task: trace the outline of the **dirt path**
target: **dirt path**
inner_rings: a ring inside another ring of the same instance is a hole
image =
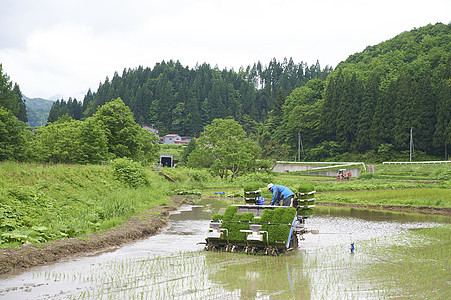
[[[169,212],[178,209],[182,204],[186,202],[183,197],[173,198],[173,202],[167,206],[154,207],[145,212],[140,213],[129,219],[123,224],[119,226],[103,232],[79,237],[53,241],[41,244],[25,244],[19,247],[15,247],[0,249],[0,274],[12,273],[17,274],[28,268],[57,262],[71,257],[75,257],[87,254],[105,251],[156,234],[162,228],[167,225]]]

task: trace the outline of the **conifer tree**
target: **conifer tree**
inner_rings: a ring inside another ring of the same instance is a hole
[[[27,111],[25,100],[23,97],[22,93],[21,93],[19,85],[16,83],[15,82],[13,89],[14,93],[16,94],[19,108],[17,116],[18,119],[23,122],[26,123],[28,122]]]
[[[2,64],[0,64],[0,107],[3,107],[8,110],[12,112],[14,116],[18,116],[20,111],[19,102],[18,102],[16,93],[13,91],[12,84],[8,75],[3,73]]]
[[[361,151],[365,151],[371,149],[371,129],[374,113],[374,109],[376,100],[380,97],[379,92],[379,84],[378,77],[374,72],[369,78],[364,90],[363,97],[358,116],[358,121],[356,137],[357,148]]]

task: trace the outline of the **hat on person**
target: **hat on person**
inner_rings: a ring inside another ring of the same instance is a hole
[[[269,185],[268,183],[267,189],[270,190],[271,190],[271,188],[275,185],[271,183]]]

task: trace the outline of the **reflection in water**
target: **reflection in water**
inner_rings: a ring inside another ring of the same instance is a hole
[[[303,271],[303,261],[301,253],[294,252],[288,255],[278,256],[252,256],[242,253],[216,252],[208,252],[206,257],[211,269],[209,279],[222,286],[229,291],[240,291],[240,298],[245,299],[310,299],[309,280],[308,276]]]
[[[171,215],[169,225],[160,234],[107,253],[34,269],[18,276],[3,277],[0,281],[0,299],[97,298],[119,299],[136,297],[166,299],[268,299],[349,298],[383,298],[387,292],[382,284],[377,287],[359,274],[370,264],[378,259],[372,251],[378,247],[385,247],[393,240],[386,237],[403,237],[409,229],[438,226],[439,222],[450,223],[439,218],[337,208],[317,208],[315,216],[307,220],[306,226],[310,229],[319,229],[320,235],[306,234],[297,251],[281,256],[256,256],[233,253],[205,252],[199,242],[204,242],[211,216],[228,203],[202,199],[198,205],[187,205]],[[355,254],[350,253],[351,241],[356,244]],[[402,243],[419,243],[405,238]]]

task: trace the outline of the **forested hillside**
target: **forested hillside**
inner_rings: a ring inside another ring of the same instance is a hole
[[[46,124],[50,110],[53,104],[53,101],[39,98],[35,98],[31,99],[24,96],[24,98],[26,104],[28,120],[28,126],[32,127],[36,127],[43,126]]]
[[[136,121],[140,124],[152,124],[159,129],[161,134],[176,133],[183,135],[198,136],[204,126],[208,125],[214,118],[232,117],[241,122],[247,120],[264,121],[268,116],[269,111],[273,108],[277,93],[281,88],[287,95],[294,89],[303,85],[311,79],[316,78],[325,79],[331,70],[330,66],[321,69],[319,62],[309,67],[304,63],[295,64],[292,59],[279,62],[274,59],[266,67],[259,62],[237,72],[232,70],[213,68],[207,64],[198,65],[192,69],[185,67],[178,61],[161,62],[155,65],[153,69],[140,67],[123,71],[122,75],[115,73],[112,79],[106,78],[105,82],[101,84],[96,92],[89,91],[82,102],[75,99],[57,101],[51,111],[49,117],[49,122],[53,122],[63,115],[67,113],[75,119],[91,116],[97,108],[114,98],[120,97],[132,111]]]
[[[372,158],[379,156],[388,159],[401,159],[402,153],[409,150],[411,128],[418,158],[429,156],[447,158],[447,147],[450,143],[451,71],[451,26],[439,23],[408,31],[377,45],[369,46],[361,52],[350,56],[333,70],[327,66],[322,70],[318,62],[309,67],[304,63],[297,64],[291,59],[280,62],[274,59],[266,66],[260,62],[237,71],[213,68],[206,64],[198,65],[192,69],[182,66],[180,62],[169,61],[156,64],[153,69],[140,67],[123,71],[122,75],[115,73],[112,79],[107,78],[94,93],[89,91],[82,101],[72,100],[55,102],[49,117],[50,123],[67,113],[75,119],[82,119],[95,114],[96,108],[119,96],[132,111],[137,123],[153,125],[160,130],[160,134],[173,133],[196,136],[215,118],[232,117],[260,142],[264,156],[275,156],[293,159],[299,155],[301,160],[346,159],[349,155]],[[299,147],[302,142],[302,154]]]
[[[0,67],[0,159],[31,160],[59,162],[97,162],[110,157],[130,156],[150,163],[147,153],[156,152],[134,124],[154,125],[161,135],[169,133],[199,137],[204,128],[217,118],[233,118],[242,126],[248,137],[257,142],[256,157],[263,158],[313,161],[324,160],[361,160],[372,161],[408,159],[412,131],[415,160],[434,159],[447,159],[451,136],[451,26],[438,23],[402,33],[391,39],[363,50],[350,56],[333,70],[328,66],[321,68],[319,62],[310,66],[302,62],[297,64],[291,58],[280,62],[273,58],[266,66],[260,62],[238,70],[220,70],[204,64],[190,68],[177,61],[161,62],[150,68],[124,69],[121,76],[116,72],[111,80],[107,78],[95,92],[89,90],[82,101],[75,99],[60,99],[53,104],[45,128],[34,133],[24,127],[28,120],[25,101],[17,84],[12,83]],[[71,141],[76,140],[82,145],[91,145],[84,140],[86,132],[106,137],[109,129],[104,127],[109,121],[98,113],[99,109],[113,100],[120,101],[121,114],[113,116],[115,120],[122,120],[123,112],[127,110],[127,126],[87,150],[77,146]],[[63,131],[59,126],[69,130],[64,136],[72,136],[66,140],[55,137]],[[129,138],[131,142],[127,151],[124,147]],[[80,119],[87,123],[72,122]],[[133,149],[137,137],[139,142]]]
[[[415,149],[446,158],[447,145],[451,144],[451,25],[435,24],[405,32],[381,44],[367,47],[363,52],[352,55],[345,61],[339,64],[335,70],[328,78],[321,113],[321,122],[319,128],[324,140],[337,142],[341,151],[363,152],[368,150],[387,151],[394,149],[400,151],[409,149],[410,132],[412,128]]]

